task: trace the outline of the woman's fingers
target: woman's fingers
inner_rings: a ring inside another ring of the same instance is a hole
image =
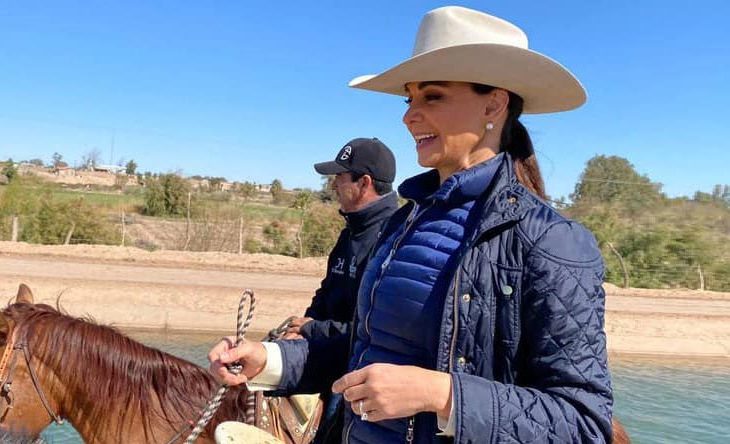
[[[232,385],[236,385],[247,382],[249,378],[251,378],[259,374],[265,366],[267,358],[266,350],[260,342],[243,341],[238,346],[232,347],[233,341],[229,338],[225,338],[212,349],[208,356],[211,364],[209,369],[214,378],[220,382]],[[233,374],[228,370],[227,364],[239,363],[243,365],[243,372],[237,375]]]
[[[235,342],[235,337],[229,336],[221,339],[211,350],[208,355],[209,362],[213,362],[219,359],[221,353],[225,352],[232,347]]]
[[[349,388],[356,385],[362,384],[366,381],[368,373],[370,366],[368,366],[363,368],[346,374],[342,377],[333,383],[332,389],[333,393],[342,393]]]
[[[236,374],[230,372],[226,366],[219,361],[211,363],[210,372],[216,380],[220,383],[232,386],[239,385],[248,382],[248,378],[244,373]]]

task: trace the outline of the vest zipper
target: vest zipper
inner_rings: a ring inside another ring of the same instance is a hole
[[[399,245],[417,219],[428,209],[433,205],[433,202],[427,206],[418,214],[419,205],[413,201],[414,206],[406,219],[405,227],[402,233],[394,242],[386,258],[381,265],[381,270],[378,271],[378,276],[371,289],[370,294],[370,309],[366,315],[364,322],[365,329],[368,335],[370,335],[369,321],[374,302],[374,293],[382,278],[382,274],[384,270],[388,265]],[[406,440],[407,443],[413,443],[414,427],[414,417],[410,417]],[[348,426],[345,435],[344,443],[349,443],[350,433],[356,419],[353,419]],[[363,350],[357,362],[356,367],[360,366],[366,350]]]
[[[411,416],[409,419],[406,437],[406,443],[409,444],[413,443],[414,437],[414,430],[415,416]]]
[[[378,278],[371,289],[370,296],[370,309],[366,315],[365,324],[366,332],[370,335],[369,319],[372,312],[372,308],[374,303],[374,294],[383,276],[383,272],[387,267],[392,259],[400,243],[405,237],[412,226],[415,222],[432,204],[425,207],[419,214],[418,209],[419,209],[418,205],[414,201],[414,206],[406,220],[406,225],[402,233],[394,242],[387,256],[381,265],[381,269],[379,272]],[[361,357],[364,355],[364,352]]]
[[[454,304],[453,311],[454,315],[453,329],[449,353],[449,362],[448,369],[450,373],[453,369],[454,355],[455,344],[458,332],[459,306],[459,299],[458,295],[459,289],[459,281],[461,261],[457,265],[455,280],[454,285]]]

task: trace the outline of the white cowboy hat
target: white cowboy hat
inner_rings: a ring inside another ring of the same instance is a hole
[[[412,57],[396,66],[380,74],[360,76],[349,82],[352,87],[405,96],[405,83],[417,81],[458,81],[478,83],[502,88],[517,94],[524,100],[524,113],[545,113],[570,110],[578,107],[586,101],[585,90],[575,76],[557,62],[528,48],[527,36],[520,28],[502,19],[477,11],[462,7],[448,6],[432,10],[426,14],[420,24]]]

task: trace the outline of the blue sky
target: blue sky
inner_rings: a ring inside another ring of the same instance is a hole
[[[398,182],[423,170],[416,163],[414,143],[400,121],[406,105],[398,97],[347,88],[350,78],[387,69],[410,55],[418,24],[425,11],[448,4],[428,0],[348,2],[326,1],[305,2],[81,1],[0,1],[0,158],[27,159],[39,157],[49,162],[55,150],[72,164],[94,148],[101,150],[103,162],[135,159],[141,171],[177,171],[265,183],[280,177],[286,187],[320,187],[321,180],[311,167],[316,162],[330,159],[349,138],[375,135],[391,146],[398,160]],[[588,159],[597,154],[616,155],[629,159],[641,173],[662,184],[669,196],[685,195],[729,183],[730,145],[727,137],[730,97],[730,1],[501,1],[453,3],[486,11],[511,21],[526,31],[532,48],[557,60],[573,71],[588,89],[589,103],[574,112],[523,118],[536,144],[548,191],[553,197],[568,196]]]

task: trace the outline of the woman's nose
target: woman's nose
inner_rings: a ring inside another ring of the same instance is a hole
[[[404,124],[408,125],[417,121],[421,118],[421,113],[417,108],[413,106],[409,106],[409,107],[404,114],[402,119]]]

